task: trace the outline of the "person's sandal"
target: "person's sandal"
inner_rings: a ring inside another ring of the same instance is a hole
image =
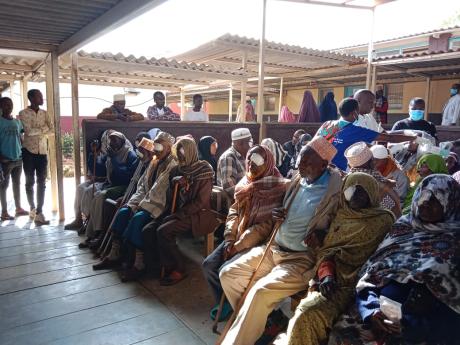
[[[161,279],[160,280],[160,285],[163,286],[171,286],[176,284],[183,280],[187,277],[187,274],[185,273],[181,273],[177,271],[172,271],[169,275]]]
[[[15,214],[16,217],[26,216],[29,215],[29,212],[21,208],[17,208],[19,209],[16,209]]]
[[[14,220],[15,218],[7,213],[2,213],[1,216],[1,220],[3,221]]]

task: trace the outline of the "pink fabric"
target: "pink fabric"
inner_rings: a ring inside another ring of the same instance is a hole
[[[320,114],[318,108],[311,92],[307,90],[304,94],[303,100],[299,111],[299,122],[316,122],[316,123],[320,122]]]
[[[289,109],[287,106],[283,106],[280,113],[279,117],[278,122],[289,123],[294,123],[298,122],[297,119]]]

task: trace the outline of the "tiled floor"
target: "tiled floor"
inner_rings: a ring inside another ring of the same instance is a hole
[[[196,262],[190,261],[188,279],[173,287],[160,287],[157,281],[149,280],[126,284],[121,283],[117,273],[112,271],[93,271],[91,265],[97,261],[89,251],[77,249],[81,240],[74,231],[64,231],[62,226],[54,219],[50,225],[35,229],[26,216],[13,222],[2,222],[0,231],[0,344],[34,344],[188,344],[214,344],[216,337],[212,334],[208,311],[213,303],[199,266]]]

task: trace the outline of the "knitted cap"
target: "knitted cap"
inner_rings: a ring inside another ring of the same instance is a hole
[[[329,162],[330,163],[336,154],[337,153],[337,149],[329,142],[323,137],[319,136],[314,138],[306,145],[311,147],[321,158]]]
[[[373,158],[372,150],[370,150],[365,142],[359,142],[352,145],[346,150],[344,154],[348,161],[349,166],[353,168],[354,167],[359,167],[363,165]]]

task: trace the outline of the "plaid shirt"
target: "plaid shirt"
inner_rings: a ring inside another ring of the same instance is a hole
[[[238,182],[244,177],[245,173],[245,158],[235,150],[232,146],[222,154],[218,161],[217,174],[217,184],[233,197],[235,191],[235,187]]]
[[[48,150],[48,135],[53,134],[54,127],[50,117],[46,111],[40,108],[37,113],[29,107],[19,112],[18,118],[22,123],[24,130],[24,135],[23,148],[24,148],[31,153],[35,154],[46,155]]]
[[[180,115],[177,114],[172,111],[169,107],[165,106],[163,108],[163,112],[161,115],[159,112],[159,108],[155,105],[149,107],[147,111],[147,115],[150,120],[165,121],[180,121]]]

